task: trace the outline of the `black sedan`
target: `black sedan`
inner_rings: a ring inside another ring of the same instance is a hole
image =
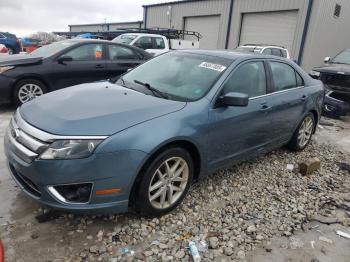
[[[12,102],[18,106],[48,92],[67,87],[79,84],[112,78],[119,75],[153,57],[143,50],[131,46],[100,40],[73,39],[58,42],[42,47],[36,50],[29,55],[17,55],[0,57],[0,102]]]

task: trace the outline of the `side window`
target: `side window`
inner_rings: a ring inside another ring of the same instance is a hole
[[[0,39],[5,39],[5,36],[2,34],[0,34]]]
[[[294,69],[290,66],[286,64],[278,62],[270,62],[271,69],[273,78],[273,82],[275,91],[280,91],[290,89],[299,86],[297,83],[297,74]]]
[[[287,58],[287,51],[285,49],[281,49],[282,56],[285,58]]]
[[[150,37],[144,36],[140,38],[139,38],[133,45],[140,48],[145,50],[148,49],[153,49],[153,47],[152,38]]]
[[[64,54],[64,56],[68,56],[72,57],[73,61],[97,61],[102,60],[103,56],[103,45],[101,44],[86,44],[73,49]]]
[[[265,70],[263,62],[252,62],[241,65],[237,70],[236,69],[225,84],[223,89],[223,93],[226,94],[230,92],[236,92],[248,94],[249,98],[267,94],[266,93],[266,79]]]
[[[299,73],[295,71],[296,77],[297,87],[299,87],[304,86],[304,82],[302,78]]]
[[[154,49],[163,49],[165,48],[165,44],[163,38],[159,37],[155,37],[153,38],[154,40]]]
[[[109,60],[114,60],[112,61],[124,59],[127,60],[135,60],[140,59],[136,56],[138,55],[134,53],[134,51],[128,48],[117,45],[108,45],[109,53]]]
[[[272,55],[281,57],[282,55],[281,51],[279,50],[281,49],[274,48],[270,49],[272,50],[271,53],[272,51]]]
[[[271,49],[272,48],[267,48],[263,50],[265,51],[261,52],[266,55],[271,55],[272,54]]]

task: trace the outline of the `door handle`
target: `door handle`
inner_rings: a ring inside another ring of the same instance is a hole
[[[101,69],[104,68],[104,65],[102,64],[98,64],[94,67],[97,69]]]
[[[268,104],[263,103],[261,106],[260,111],[265,112],[267,112],[271,110],[272,108],[273,107],[266,105]]]
[[[305,101],[307,98],[306,94],[305,96],[304,94],[301,98],[302,101]]]

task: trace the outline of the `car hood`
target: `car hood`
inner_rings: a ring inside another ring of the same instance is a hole
[[[12,66],[21,65],[36,64],[41,62],[42,61],[42,57],[37,57],[26,54],[18,54],[14,55],[0,56],[0,66]]]
[[[350,75],[350,65],[346,64],[334,64],[330,63],[323,66],[315,67],[313,70],[318,72],[325,73],[339,74],[346,75]]]
[[[94,82],[96,83],[83,84],[47,94],[23,105],[20,109],[20,114],[23,119],[30,124],[42,130],[56,135],[99,136],[108,136],[140,123],[180,110],[186,106],[185,102],[168,100],[148,95],[107,82]]]

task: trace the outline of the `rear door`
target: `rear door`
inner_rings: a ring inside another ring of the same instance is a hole
[[[106,65],[106,48],[104,43],[85,43],[68,51],[60,56],[72,57],[72,61],[70,61],[59,63],[56,58],[53,68],[52,81],[56,89],[62,88],[79,84],[84,83],[107,79],[108,77]]]
[[[281,141],[289,139],[304,112],[307,99],[307,93],[305,92],[304,81],[298,72],[290,65],[281,61],[269,61],[268,63],[271,74],[273,92],[268,96],[269,103],[272,107],[271,115],[272,119],[272,124],[271,135]]]
[[[107,77],[110,78],[118,76],[126,72],[130,69],[144,62],[144,58],[142,54],[130,48],[116,44],[107,44],[108,48],[107,73]]]

